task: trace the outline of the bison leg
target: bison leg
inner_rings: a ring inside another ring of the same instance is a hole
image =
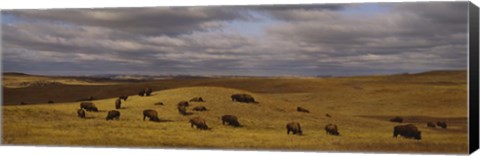
[[[143,119],[144,122],[146,117],[146,116],[144,114]]]

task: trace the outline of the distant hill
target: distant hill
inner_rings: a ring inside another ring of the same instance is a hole
[[[15,75],[24,76],[28,76],[28,74],[16,72],[4,72],[3,75]]]

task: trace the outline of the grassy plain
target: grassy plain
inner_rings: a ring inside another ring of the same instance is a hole
[[[87,119],[81,119],[76,116],[76,111],[79,107],[79,102],[69,102],[52,104],[20,105],[2,106],[2,143],[18,145],[94,146],[158,148],[207,148],[273,150],[342,151],[428,153],[447,153],[466,154],[468,149],[467,120],[467,86],[466,71],[437,71],[417,74],[326,78],[238,78],[186,80],[166,80],[140,84],[136,87],[140,89],[147,85],[170,84],[166,89],[156,90],[150,98],[133,95],[122,105],[120,121],[105,121],[106,111],[114,109],[115,98],[106,98],[93,101],[101,111],[97,113],[87,112]],[[392,137],[393,126],[398,125],[387,120],[394,116],[401,116],[405,118],[405,123],[414,123],[422,132],[422,141]],[[196,96],[202,96],[207,102],[193,102],[193,106],[204,105],[210,110],[204,112],[195,112],[189,116],[181,116],[176,109],[176,104],[182,100],[187,100]],[[259,104],[243,104],[231,101],[230,95],[236,93],[248,93],[256,98]],[[190,128],[188,121],[192,116],[200,116],[205,118],[211,130],[205,131]],[[239,122],[246,126],[239,128],[235,128],[222,125],[220,118],[224,113],[238,116]],[[286,135],[285,124],[291,121],[299,121],[304,132],[303,136]],[[143,109],[156,109],[159,113],[159,117],[170,122],[151,122],[142,120]],[[331,136],[326,134],[322,127],[329,123],[337,124],[341,136]],[[448,129],[435,129],[426,127],[426,121],[447,121]],[[311,113],[296,112],[297,105],[309,109]],[[163,106],[153,104],[157,102],[164,102]],[[326,113],[331,114],[331,118],[325,117]]]

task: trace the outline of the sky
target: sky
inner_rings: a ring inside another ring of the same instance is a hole
[[[2,50],[2,64],[4,72],[20,72],[32,74],[51,75],[137,74],[156,75],[237,75],[260,76],[314,76],[323,75],[342,76],[379,74],[410,73],[434,70],[467,70],[467,2],[407,2],[402,3],[363,3],[292,5],[208,6],[175,7],[113,8],[76,9],[1,10]]]

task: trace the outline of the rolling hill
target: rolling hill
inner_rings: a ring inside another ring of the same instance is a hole
[[[466,72],[428,73],[397,75],[330,78],[242,78],[220,79],[166,80],[126,84],[116,85],[89,86],[76,90],[64,89],[65,95],[72,91],[79,95],[90,95],[85,90],[94,89],[101,90],[106,98],[93,101],[101,111],[97,113],[87,111],[87,119],[81,119],[76,116],[76,111],[79,107],[79,102],[58,102],[54,104],[18,105],[3,106],[2,132],[2,143],[18,145],[98,146],[117,147],[168,148],[207,148],[273,150],[351,151],[384,152],[457,153],[465,154],[468,150]],[[387,120],[395,116],[404,117],[406,123],[415,124],[422,132],[422,141],[392,137],[393,126],[398,124]],[[209,110],[205,112],[194,112],[189,108],[193,115],[185,116],[178,113],[176,105],[179,101],[186,100],[197,96],[203,97],[207,102],[192,102],[193,106],[205,106]],[[115,97],[121,93],[130,93],[127,101],[123,102],[120,121],[105,121],[106,111],[115,109],[114,105]],[[205,118],[212,130],[204,131],[191,128],[188,120],[196,115]],[[220,116],[230,114],[238,116],[240,122],[245,127],[237,128],[221,125]],[[236,93],[246,93],[254,96],[259,104],[247,104],[231,101],[230,96]],[[285,124],[292,121],[300,122],[304,132],[303,136],[286,135]],[[159,112],[159,117],[170,122],[151,122],[142,120],[143,109],[154,109]],[[323,128],[327,123],[333,123],[339,126],[340,136],[331,136],[326,134]],[[447,121],[448,129],[426,128],[427,121]],[[151,97],[140,97],[134,94],[143,87],[152,87],[155,91]],[[29,92],[22,92],[25,98],[32,93],[44,92],[28,86]],[[309,109],[311,113],[296,112],[297,105]],[[157,102],[164,102],[163,106],[153,104]],[[324,116],[327,112],[332,118]],[[68,88],[73,86],[61,85]],[[10,95],[4,98],[14,97]]]

